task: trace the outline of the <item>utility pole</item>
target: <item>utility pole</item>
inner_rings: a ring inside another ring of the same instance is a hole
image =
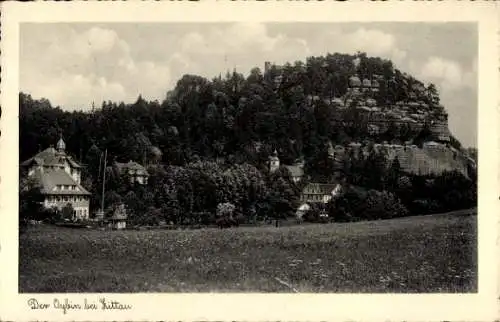
[[[102,192],[101,209],[104,213],[104,200],[105,188],[106,170],[107,151],[107,150],[106,148],[104,157],[103,172],[103,179]]]
[[[101,151],[100,155],[99,166],[97,180],[97,182],[100,178],[101,174],[101,170],[103,155]]]

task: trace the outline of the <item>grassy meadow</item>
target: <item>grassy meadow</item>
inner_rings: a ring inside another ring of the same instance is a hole
[[[106,231],[64,228],[45,225],[33,226],[20,236],[19,255],[19,292],[273,292],[477,292],[477,257],[476,216],[447,214],[368,222],[299,225],[290,227],[244,227],[227,229],[120,231]]]

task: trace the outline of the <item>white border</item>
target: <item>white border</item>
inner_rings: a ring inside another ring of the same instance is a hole
[[[498,17],[495,4],[487,2],[306,2],[231,2],[227,1],[174,2],[42,2],[28,3],[2,2],[1,33],[1,61],[2,71],[1,94],[2,116],[0,122],[0,212],[1,216],[0,233],[0,320],[28,320],[219,320],[362,320],[489,321],[500,317],[498,307],[498,250],[497,241],[499,188],[498,183],[498,126],[497,101],[499,61],[497,41]],[[54,297],[80,302],[84,297],[95,300],[103,295],[133,305],[133,310],[108,312],[74,311],[65,315],[52,311],[30,311],[26,303],[30,296],[17,294],[18,278],[17,189],[18,141],[19,22],[178,22],[257,21],[306,21],[317,22],[388,21],[477,21],[479,28],[479,45],[478,68],[479,90],[478,114],[479,144],[479,293],[466,295],[374,295],[314,294],[286,295],[268,294],[123,294],[119,295],[89,294],[68,295],[64,294],[36,295],[50,303]]]

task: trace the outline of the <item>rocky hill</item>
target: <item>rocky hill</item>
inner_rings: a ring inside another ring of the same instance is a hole
[[[329,154],[336,157],[338,168],[347,154],[358,157],[369,153],[368,142],[376,143],[372,146],[379,153],[385,154],[389,164],[397,157],[404,172],[414,174],[426,175],[455,170],[467,175],[468,167],[476,167],[475,160],[462,150],[459,142],[451,135],[448,125],[448,115],[444,107],[440,103],[438,92],[433,84],[427,85],[407,74],[393,68],[391,63],[377,58],[370,58],[363,54],[357,54],[350,63],[347,59],[342,73],[329,65],[336,55],[319,58],[324,75],[323,79],[333,80],[329,85],[326,81],[317,95],[309,94],[306,98],[307,105],[315,109],[326,106],[330,109],[330,120],[333,127],[348,128],[356,128],[362,134],[350,142],[335,142],[329,141]],[[265,74],[273,74],[278,89],[288,77],[284,75],[290,66],[277,66],[266,63]],[[341,56],[345,59],[353,57]],[[339,79],[346,80],[343,84]],[[316,61],[312,58],[309,62]]]

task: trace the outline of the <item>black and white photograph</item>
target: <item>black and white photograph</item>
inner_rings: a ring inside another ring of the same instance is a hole
[[[21,26],[19,115],[20,205],[20,290],[27,292],[173,292],[220,291],[271,292],[475,292],[477,288],[476,204],[477,200],[477,27],[471,23],[298,24],[294,23],[76,24],[27,24]]]
[[[96,21],[21,22],[18,26],[18,155],[17,210],[18,239],[17,285],[19,294],[142,293],[197,294],[478,294],[479,276],[478,154],[479,142],[479,23],[475,21],[153,21]],[[32,297],[26,309],[44,305]],[[57,307],[59,301],[49,297],[47,304]]]

